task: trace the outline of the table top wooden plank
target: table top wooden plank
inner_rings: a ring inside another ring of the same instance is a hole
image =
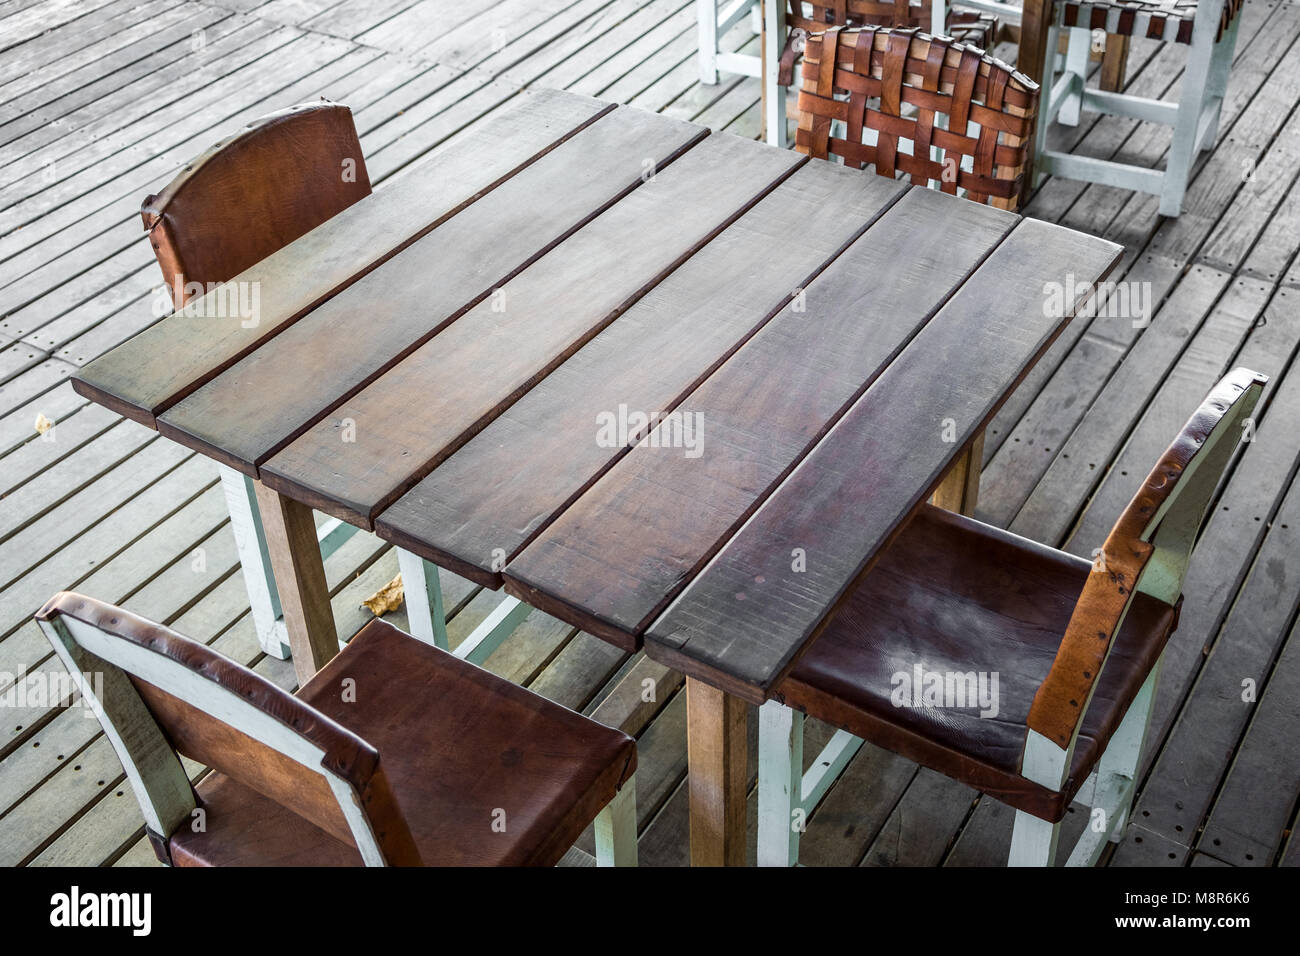
[[[203,295],[82,368],[73,378],[73,388],[86,397],[153,428],[157,416],[326,300],[489,192],[615,107],[584,96],[542,89],[522,96],[518,105],[493,118],[400,177],[236,277],[234,282],[258,285],[259,308],[255,323],[223,312],[216,295]]]
[[[490,588],[501,585],[500,569],[559,511],[630,449],[600,440],[598,423],[622,408],[649,413],[670,411],[895,202],[906,191],[904,185],[820,161],[805,165],[651,291],[378,517],[378,534]],[[829,207],[837,214],[820,222]]]
[[[664,168],[708,134],[704,128],[643,111],[621,107],[605,115],[283,331],[157,418],[159,432],[247,474],[255,475],[260,464],[346,400],[558,244],[643,183],[645,171]]]
[[[1103,280],[1123,252],[1119,246],[1036,220],[1024,220],[697,576],[646,633],[646,651],[652,657],[757,703],[765,699],[830,617],[834,608],[869,568],[966,445],[983,429],[1009,394],[1064,327],[1075,310],[1049,308],[1043,277],[1073,275],[1082,303],[1093,283]],[[793,560],[794,549],[802,549],[803,563]]]
[[[714,134],[545,255],[352,398],[343,403],[259,469],[264,483],[358,526],[371,528],[374,517],[563,361],[791,173],[806,158],[726,134]],[[340,437],[346,427],[352,440],[340,455]]]
[[[795,302],[765,326],[679,406],[683,419],[702,423],[702,455],[687,458],[682,449],[644,446],[633,449],[505,568],[505,587],[513,595],[603,638],[629,647],[667,604],[952,295],[1019,220],[1015,215],[914,187],[807,288],[802,308]]]

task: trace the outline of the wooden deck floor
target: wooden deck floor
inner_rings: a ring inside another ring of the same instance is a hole
[[[732,76],[712,88],[696,83],[692,0],[219,0],[5,0],[0,18],[0,672],[10,675],[59,667],[29,616],[54,591],[72,587],[170,624],[292,687],[292,666],[260,655],[213,464],[74,395],[66,377],[151,322],[157,270],[136,215],[142,196],[161,187],[186,160],[250,117],[322,95],[353,107],[373,181],[388,180],[531,85],[559,87],[641,106],[747,137],[758,135],[758,83]],[[1133,826],[1109,865],[1253,866],[1300,863],[1295,830],[1300,769],[1300,640],[1294,639],[1300,587],[1300,371],[1293,360],[1300,341],[1300,2],[1248,0],[1217,148],[1201,157],[1181,219],[1160,220],[1154,199],[1120,190],[1049,180],[1027,212],[1121,242],[1128,251],[1117,278],[1148,284],[1155,310],[1149,328],[1106,316],[1075,322],[999,416],[987,437],[980,518],[1088,556],[1175,430],[1223,370],[1240,363],[1273,375],[1257,425],[1214,510],[1188,581],[1180,628],[1169,649]],[[138,810],[109,744],[82,709],[33,705],[0,713],[0,864],[151,865]],[[495,671],[639,736],[641,861],[651,866],[686,863],[685,700],[673,676],[537,613],[489,661]],[[801,857],[808,865],[995,865],[1005,860],[1012,814],[999,803],[868,744],[811,818]],[[358,535],[326,562],[340,633],[353,634],[369,615],[358,603],[397,573],[394,553],[371,535]],[[1088,115],[1070,137],[1087,154],[1157,165],[1170,144],[1168,130]],[[1153,97],[1178,87],[1185,49],[1134,41],[1129,89]],[[498,598],[447,577],[454,640],[470,631]],[[660,677],[654,705],[638,702],[642,677]],[[756,43],[744,23],[726,37],[732,49]],[[56,423],[52,440],[32,428],[38,414]],[[1076,807],[1067,838],[1082,829],[1087,813]]]

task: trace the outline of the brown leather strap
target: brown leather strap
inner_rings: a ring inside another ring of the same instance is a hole
[[[795,149],[821,159],[836,155],[855,168],[874,165],[878,174],[895,177],[900,171],[918,185],[937,179],[949,194],[964,189],[971,198],[1014,210],[1032,134],[1038,94],[1037,86],[1002,63],[954,40],[928,37],[915,29],[837,28],[808,37],[798,106],[801,114]],[[842,138],[831,135],[833,120],[843,120],[845,131]],[[966,135],[969,122],[979,125],[979,137]],[[899,150],[899,139],[912,142],[911,151]],[[972,169],[961,169],[962,157],[972,157]],[[946,128],[937,122],[936,113],[951,118]],[[876,131],[875,142],[862,142],[868,130]],[[943,161],[930,158],[937,149]]]
[[[979,176],[993,178],[995,170],[998,132],[993,126],[981,126],[973,164],[973,171]],[[1000,110],[1007,81],[1007,75],[999,71],[990,75],[985,98],[985,105],[992,110]],[[987,194],[972,189],[968,195],[973,201],[982,202],[987,201]]]
[[[789,87],[793,82],[793,70],[795,61],[802,51],[802,45],[806,41],[807,33],[803,28],[795,27],[789,31],[778,66],[778,85]]]

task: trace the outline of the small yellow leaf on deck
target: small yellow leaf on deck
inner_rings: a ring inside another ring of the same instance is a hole
[[[34,426],[36,431],[40,434],[44,435],[54,426],[54,422],[50,421],[43,413],[38,413]]]
[[[362,602],[362,606],[366,607],[377,617],[381,617],[387,613],[397,609],[402,605],[404,597],[404,590],[401,576],[400,574],[370,597]]]

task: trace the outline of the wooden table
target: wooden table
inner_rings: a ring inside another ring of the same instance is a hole
[[[1046,283],[1072,280],[1079,297],[1115,263],[1119,247],[1075,232],[659,116],[572,95],[541,90],[235,280],[259,284],[260,313],[253,319],[205,315],[204,297],[81,370],[76,389],[255,479],[299,674],[316,669],[338,649],[311,522],[312,507],[353,523],[485,586],[498,588],[630,651],[639,648],[687,674],[693,861],[743,862],[746,703],[763,701],[845,593],[931,491],[966,511],[974,503],[979,435],[998,407],[1066,323],[1075,302],[1053,311]],[[673,411],[646,444],[636,415]]]

